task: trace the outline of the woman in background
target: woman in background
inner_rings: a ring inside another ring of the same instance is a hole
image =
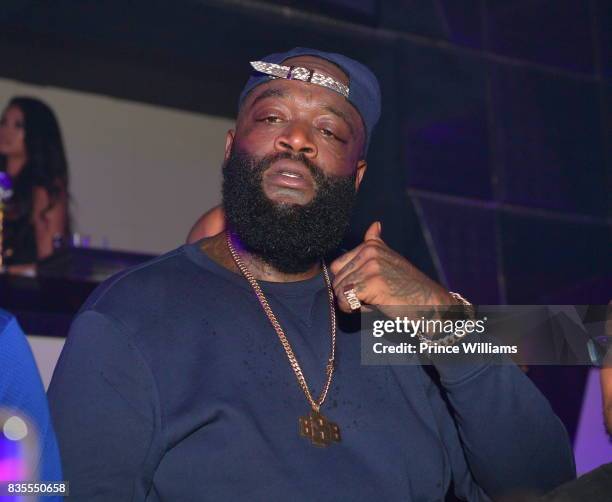
[[[36,273],[36,263],[52,254],[57,243],[66,239],[69,234],[68,196],[68,168],[60,130],[54,113],[46,104],[37,99],[26,97],[15,97],[9,102],[0,119],[0,170],[5,171],[13,182],[13,195],[5,206],[3,240],[3,264],[9,272],[31,275]]]

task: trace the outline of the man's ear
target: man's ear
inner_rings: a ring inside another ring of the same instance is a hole
[[[235,131],[233,129],[229,129],[226,135],[226,139],[224,157],[224,161],[227,161],[230,155],[235,135]]]
[[[357,166],[355,183],[355,187],[356,191],[358,190],[362,180],[363,176],[364,175],[367,168],[367,161],[364,159],[358,161]]]

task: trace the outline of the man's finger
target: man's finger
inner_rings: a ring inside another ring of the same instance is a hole
[[[366,232],[364,237],[364,241],[373,240],[378,240],[382,241],[381,234],[382,230],[382,226],[380,221],[374,221],[370,226]]]
[[[334,277],[334,284],[341,282],[347,275],[355,272],[361,268],[366,263],[372,260],[384,260],[386,254],[388,249],[385,243],[379,239],[371,239],[360,244],[358,253],[338,271],[335,272]]]
[[[364,245],[362,242],[361,244],[344,254],[335,259],[330,265],[331,272],[335,275],[348,263],[360,252]]]
[[[363,251],[365,247],[364,244],[359,246],[359,250],[353,257],[353,258],[346,263],[338,270],[334,274],[333,284],[337,284],[341,282],[347,275],[359,269],[360,264],[363,260]]]
[[[348,302],[348,300],[345,296],[343,291],[334,290],[335,295],[338,307],[340,310],[346,313],[351,313],[352,311]]]
[[[380,222],[378,221],[372,223],[366,232],[363,243],[337,258],[331,263],[330,268],[331,272],[335,275],[339,273],[341,269],[347,265],[362,249],[368,240],[377,240],[382,242],[381,235],[382,226]]]
[[[363,305],[371,303],[375,298],[376,288],[374,275],[365,275],[360,272],[350,274],[344,281],[334,286],[334,290],[338,303],[339,308],[343,311],[348,313],[353,312],[344,292],[354,289],[357,297]]]
[[[357,284],[344,282],[341,288],[335,286],[334,291],[337,300],[338,306],[341,310],[347,313],[355,312],[351,308],[347,297],[345,293],[351,290],[351,289],[355,291],[355,294],[362,304],[364,303],[360,297],[360,293],[356,293],[358,289],[362,289],[361,287],[357,288]]]

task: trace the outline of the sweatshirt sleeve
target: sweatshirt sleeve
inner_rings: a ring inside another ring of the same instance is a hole
[[[453,365],[447,359],[434,362],[449,401],[469,468],[475,481],[489,497],[495,499],[521,493],[542,494],[575,477],[575,466],[568,435],[559,418],[555,415],[546,399],[520,369],[509,361],[494,365],[490,362],[463,366]]]
[[[120,323],[105,315],[89,310],[80,314],[73,324],[54,374],[48,394],[52,416],[59,444],[65,478],[69,483],[70,499],[75,501],[144,500],[151,484],[154,468],[158,460],[160,420],[158,396],[152,375],[144,359]]]
[[[63,479],[60,466],[60,458],[43,385],[31,350],[27,340],[16,319],[9,314],[0,310],[0,416],[3,412],[29,420],[34,427],[36,439],[39,445],[35,456],[37,465],[32,465],[33,472],[37,472],[39,481],[58,481]],[[2,448],[0,448],[0,457],[2,457]]]

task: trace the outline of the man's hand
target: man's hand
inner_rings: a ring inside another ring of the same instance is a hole
[[[335,276],[333,284],[339,307],[342,311],[350,313],[351,309],[343,292],[354,289],[362,304],[375,305],[385,312],[384,306],[417,305],[456,305],[456,301],[444,288],[426,276],[403,257],[388,247],[381,238],[381,222],[374,222],[367,230],[363,243],[336,259],[330,267]]]

